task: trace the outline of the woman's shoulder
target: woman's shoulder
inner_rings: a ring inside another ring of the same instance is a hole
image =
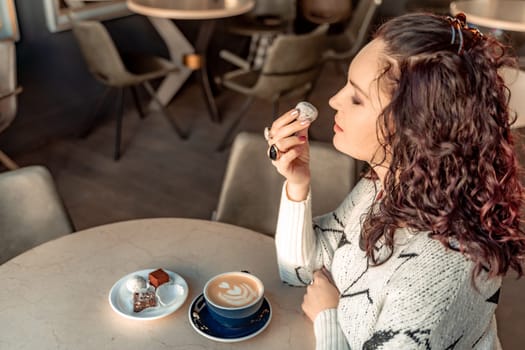
[[[472,282],[474,280],[477,288],[479,288],[482,293],[485,289],[488,292],[493,291],[495,287],[501,285],[501,278],[488,278],[488,274],[484,271],[473,280],[475,264],[468,256],[459,251],[452,240],[449,244],[444,244],[440,241],[429,236],[429,232],[423,232],[413,233],[406,229],[402,229],[401,236],[407,236],[406,243],[400,246],[392,257],[399,260],[399,270],[400,278],[405,280],[412,280],[419,279],[425,283],[449,284],[469,289],[473,287]]]
[[[451,244],[447,245],[438,240],[431,237],[428,232],[417,232],[404,228],[399,230],[395,233],[397,250],[396,250],[398,257],[410,257],[418,261],[417,265],[419,269],[434,269],[440,266],[447,268],[455,266],[465,269],[474,265],[466,256],[456,249]]]

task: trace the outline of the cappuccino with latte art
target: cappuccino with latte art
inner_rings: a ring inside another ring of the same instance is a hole
[[[213,277],[208,281],[204,287],[204,299],[211,317],[225,327],[241,327],[251,323],[253,318],[261,307],[264,300],[264,286],[261,280],[252,274],[245,272],[226,272]]]
[[[218,306],[225,307],[240,307],[248,305],[259,299],[260,294],[258,285],[253,279],[247,276],[228,274],[219,277],[210,282],[206,291],[208,299]]]

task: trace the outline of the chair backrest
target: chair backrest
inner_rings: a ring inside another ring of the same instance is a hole
[[[262,136],[250,133],[241,132],[236,137],[233,145],[224,178],[219,199],[215,220],[249,228],[268,235],[273,235],[275,230],[283,181],[283,177],[279,175],[266,156],[267,143]],[[311,148],[312,198],[316,199],[312,203],[314,217],[336,209],[357,181],[360,162],[353,159],[335,150],[331,144],[310,141]]]
[[[345,52],[337,52],[337,59],[346,59],[351,58],[356,55],[361,48],[365,44],[369,34],[373,20],[378,9],[382,2],[382,0],[360,0],[352,15],[349,23],[345,30],[346,39],[350,44],[349,49]],[[332,56],[332,53],[328,54]]]
[[[284,20],[292,20],[295,16],[295,2],[291,0],[260,0],[255,2],[255,6],[250,12],[245,15],[248,17],[269,16],[276,16]]]
[[[78,43],[89,70],[97,79],[106,84],[113,86],[118,86],[125,85],[129,80],[129,74],[112,39],[107,30],[102,23],[95,21],[72,20],[72,26],[74,35]]]
[[[51,175],[47,169],[41,166],[30,166],[11,171],[0,173],[0,264],[25,251],[48,240],[73,232],[73,226],[55,186]]]
[[[352,0],[325,0],[321,1],[317,0],[300,0],[300,6],[302,14],[308,21],[319,24],[328,23],[336,23],[344,20],[350,16],[352,8]]]
[[[17,112],[16,81],[16,64],[15,45],[13,41],[9,40],[0,40],[0,119],[0,132],[9,126],[15,117]]]
[[[325,43],[326,33],[328,29],[328,25],[323,25],[310,33],[302,35],[279,34],[268,49],[260,75],[253,89],[259,97],[273,100],[313,81],[320,67],[320,63]]]

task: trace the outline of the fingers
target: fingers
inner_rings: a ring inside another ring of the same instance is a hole
[[[293,148],[300,145],[305,143],[307,139],[305,136],[291,136],[293,137],[289,137],[281,139],[272,139],[272,144],[276,145],[279,150],[284,153]]]
[[[285,151],[280,152],[280,157],[276,160],[272,160],[272,164],[276,167],[281,174],[283,174],[291,170],[292,164],[296,159],[300,157],[303,152],[303,145],[299,145],[288,149]]]
[[[331,274],[330,271],[323,266],[320,270],[316,270],[313,274],[313,278],[314,284],[317,283],[317,284],[328,283],[335,285]]]
[[[298,112],[296,109],[292,109],[273,122],[272,126],[267,134],[269,135],[268,142],[269,144],[273,144],[280,140],[288,137],[292,135],[296,134],[300,136],[307,136],[307,130],[310,123],[309,121],[297,121]]]
[[[313,283],[306,288],[306,292],[303,299],[302,308],[307,317],[313,322],[318,314],[324,310],[337,307],[339,303],[340,295],[336,286],[331,281],[331,274],[327,269],[323,268],[313,273]]]
[[[281,156],[279,160],[273,161],[273,165],[276,166],[280,173],[286,173],[291,170],[291,165],[294,160],[300,156],[300,154],[298,150],[294,148],[290,150],[285,153],[281,153]]]
[[[313,277],[314,283],[323,280],[327,280],[327,278],[322,269],[321,270],[317,270],[313,273]]]
[[[300,112],[296,109],[291,109],[273,122],[272,127],[277,129],[289,124],[297,118]]]

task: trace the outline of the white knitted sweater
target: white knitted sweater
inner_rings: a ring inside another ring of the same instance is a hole
[[[363,218],[370,208],[376,195],[376,183],[363,178],[336,211],[312,220],[310,194],[304,202],[292,202],[287,197],[284,185],[275,239],[280,273],[282,280],[292,285],[303,286],[309,282],[313,271],[323,266],[330,270],[340,294],[339,307],[321,312],[314,321],[314,328],[317,350],[328,349],[500,349],[494,314],[497,304],[502,278],[487,279],[485,273],[475,279],[479,292],[472,286],[471,277],[474,264],[463,255],[451,247],[447,248],[437,240],[431,239],[424,233],[414,233],[407,229],[400,229],[396,232],[394,252],[391,258],[381,265],[373,266],[359,246],[359,237]]]

